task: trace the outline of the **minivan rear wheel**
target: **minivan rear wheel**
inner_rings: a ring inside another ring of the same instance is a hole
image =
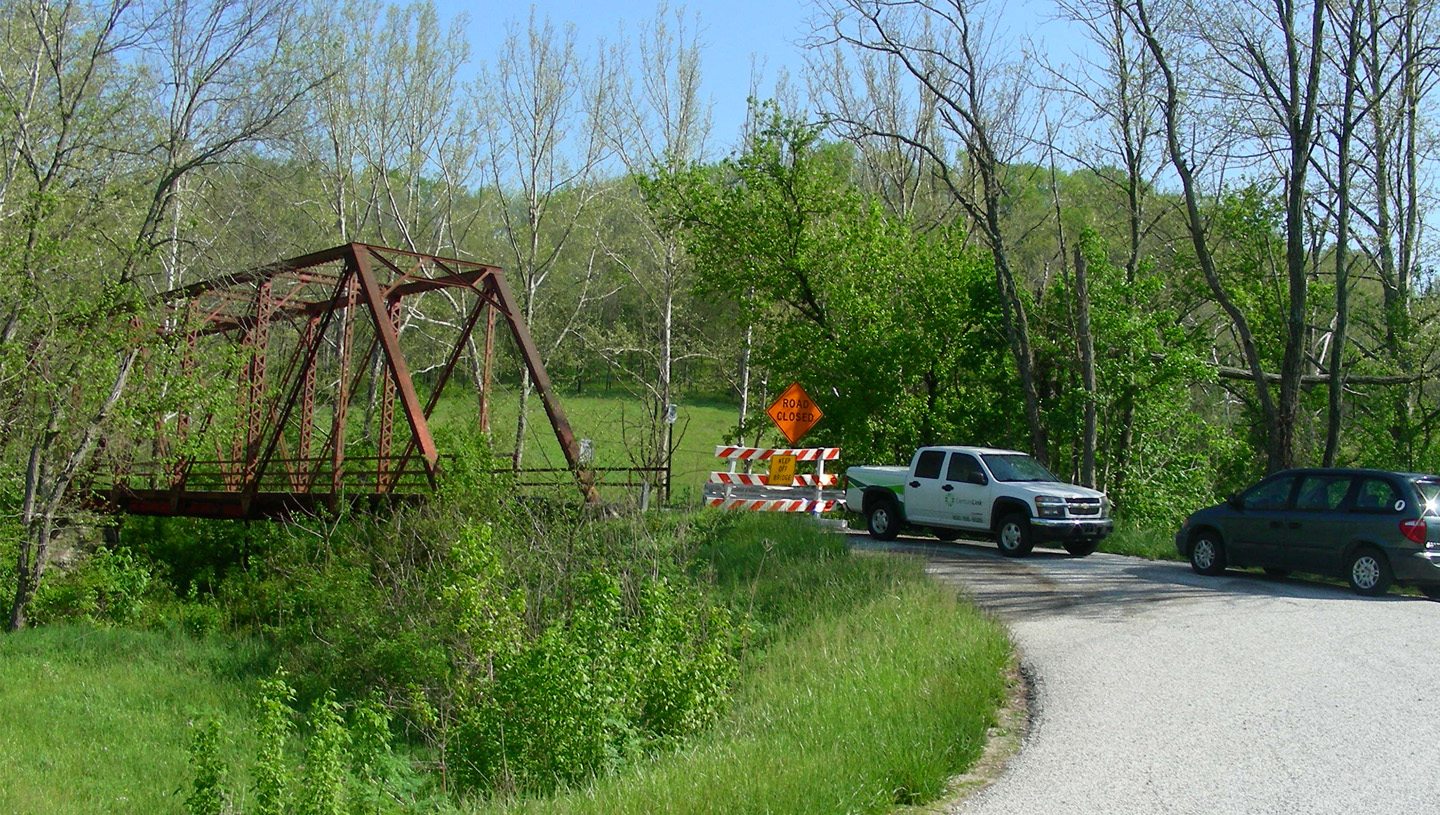
[[[1351,556],[1348,573],[1349,584],[1356,593],[1366,596],[1379,596],[1386,593],[1393,581],[1393,574],[1386,558],[1380,551],[1369,547],[1362,547]]]
[[[1222,574],[1226,567],[1226,561],[1224,545],[1219,535],[1212,530],[1204,530],[1195,536],[1190,547],[1190,562],[1194,571],[1200,574],[1210,576]]]

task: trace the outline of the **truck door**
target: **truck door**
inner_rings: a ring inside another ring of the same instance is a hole
[[[922,450],[917,454],[905,487],[905,511],[907,520],[913,523],[928,523],[942,520],[943,499],[946,494],[942,489],[941,473],[946,453],[941,450]]]
[[[959,527],[978,529],[989,529],[991,502],[987,500],[988,478],[977,459],[968,453],[954,452],[950,456],[946,472],[945,483],[941,486],[944,515],[947,524]]]

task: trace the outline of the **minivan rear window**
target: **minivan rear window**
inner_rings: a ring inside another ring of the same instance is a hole
[[[1368,512],[1383,513],[1403,510],[1400,496],[1388,481],[1376,478],[1366,478],[1362,483],[1357,493],[1354,506],[1354,510],[1358,512]]]
[[[1424,514],[1428,516],[1440,517],[1440,480],[1418,480],[1414,482],[1425,504]]]

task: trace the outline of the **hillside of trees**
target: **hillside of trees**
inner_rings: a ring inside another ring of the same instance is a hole
[[[4,0],[0,23],[0,464],[20,573],[38,577],[50,532],[70,514],[103,439],[141,438],[186,390],[186,382],[145,376],[138,361],[156,353],[154,296],[186,283],[355,240],[503,266],[555,380],[566,389],[628,392],[650,418],[634,458],[654,462],[667,444],[664,405],[690,395],[734,400],[737,438],[755,440],[768,398],[795,379],[817,396],[828,417],[810,441],[841,446],[850,461],[898,461],[919,443],[972,442],[1029,449],[1065,476],[1110,490],[1122,514],[1163,523],[1265,471],[1310,463],[1440,469],[1435,274],[1436,9],[1412,0],[1335,0],[1304,4],[1058,0],[1048,10],[1088,38],[1081,61],[1036,52],[995,24],[985,3],[816,0],[806,74],[757,90],[743,134],[713,134],[701,89],[703,20],[664,5],[628,38],[584,44],[559,20],[512,21],[505,47],[474,67],[458,21],[440,19],[433,5],[273,0],[174,2]],[[532,430],[528,375],[511,361],[499,377],[523,402],[516,427],[494,429],[493,447],[521,465]],[[405,323],[420,332],[444,315],[415,313]]]

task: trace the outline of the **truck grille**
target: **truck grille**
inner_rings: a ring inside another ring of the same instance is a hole
[[[1101,511],[1101,501],[1098,499],[1086,498],[1069,498],[1067,501],[1068,509],[1071,516],[1098,516]]]

